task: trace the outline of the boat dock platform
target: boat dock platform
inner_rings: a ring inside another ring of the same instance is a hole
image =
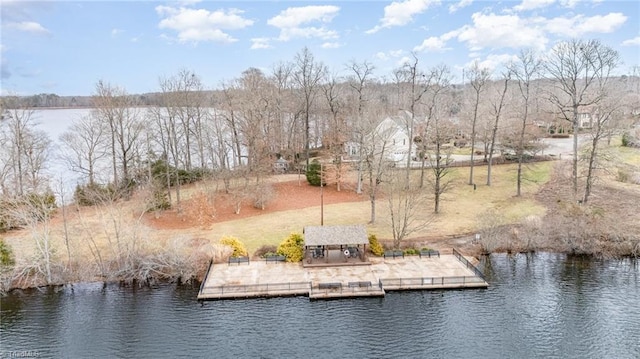
[[[258,260],[247,262],[211,264],[201,285],[197,300],[237,299],[244,298],[291,296],[307,296],[311,299],[330,299],[360,297],[383,297],[387,291],[477,288],[489,287],[481,272],[456,250],[452,249],[447,255],[442,253],[438,256],[375,257],[368,258],[370,265],[305,267],[300,263]]]

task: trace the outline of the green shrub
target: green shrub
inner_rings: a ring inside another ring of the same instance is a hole
[[[171,208],[171,204],[169,201],[168,194],[163,190],[161,186],[154,186],[151,195],[147,200],[146,207],[147,205],[147,212],[166,210]]]
[[[384,253],[384,249],[380,243],[379,242],[376,235],[374,234],[370,234],[368,238],[369,239],[370,249],[371,253],[377,256],[382,256]]]
[[[245,245],[238,239],[234,237],[230,236],[225,236],[220,239],[220,243],[224,245],[230,246],[233,250],[232,257],[248,256],[247,255],[247,251]]]
[[[85,206],[91,206],[102,203],[105,201],[110,201],[118,199],[117,190],[111,185],[102,185],[93,183],[95,184],[77,185],[74,194],[74,200],[78,205]]]
[[[182,169],[178,169],[168,164],[165,160],[159,159],[151,164],[151,172],[152,180],[157,182],[160,186],[166,189],[167,185],[167,171],[169,175],[169,186],[175,186],[180,180],[180,184],[189,184],[201,180],[206,175],[210,173],[206,170],[201,168],[195,168],[189,171]]]
[[[618,169],[617,177],[617,181],[625,183],[629,182],[630,178],[630,173],[623,169]]]
[[[291,233],[285,240],[280,243],[277,249],[277,254],[285,256],[287,262],[301,262],[304,256],[304,240],[301,234],[295,233]]]
[[[623,143],[621,143],[623,147],[629,147],[630,143],[630,136],[628,132],[624,132],[626,133],[623,133],[621,141]]]
[[[404,250],[404,254],[407,255],[418,255],[420,251],[414,248],[408,248]]]
[[[28,223],[34,220],[38,222],[42,221],[49,217],[57,208],[56,199],[52,192],[47,192],[42,194],[36,193],[31,193],[15,198],[0,199],[0,232],[22,228]]]
[[[0,239],[0,265],[3,266],[11,266],[16,263],[15,262],[13,255],[13,253],[9,245],[5,243],[3,239]]]
[[[309,165],[306,172],[306,176],[308,183],[314,186],[320,186],[321,184],[321,165],[319,161],[317,160],[313,160]]]

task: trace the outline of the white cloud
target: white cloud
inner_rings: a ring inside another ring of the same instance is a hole
[[[581,1],[582,0],[560,0],[560,4],[564,7],[569,8],[574,8],[577,3]]]
[[[621,45],[624,46],[640,46],[640,36],[637,36],[637,37],[623,41]]]
[[[549,19],[539,19],[533,20],[544,24],[545,29],[549,32],[558,35],[564,35],[570,37],[579,37],[589,33],[610,33],[614,31],[627,21],[627,17],[621,13],[610,13],[606,15],[598,15],[590,17],[586,17],[583,15],[577,15],[571,18],[565,18],[561,17]]]
[[[486,68],[493,71],[513,61],[517,61],[518,56],[514,54],[489,54],[483,61],[477,58],[473,59],[464,66],[467,67],[471,67],[477,62],[479,68]]]
[[[442,52],[452,48],[446,48],[446,42],[442,38],[436,37],[429,37],[423,41],[419,46],[414,47],[414,51]]]
[[[322,6],[291,7],[284,10],[274,17],[268,20],[266,23],[280,29],[279,41],[288,41],[295,38],[313,38],[330,39],[337,38],[338,35],[336,31],[326,29],[324,26],[302,26],[311,23],[318,23],[323,24],[330,23],[340,10],[337,6],[324,5]]]
[[[384,15],[382,19],[380,19],[380,24],[371,29],[366,31],[367,34],[372,34],[384,28],[388,28],[398,26],[403,26],[413,21],[413,17],[418,14],[420,14],[427,10],[430,5],[439,3],[439,0],[406,0],[401,2],[393,2],[384,8]]]
[[[410,64],[414,59],[411,57],[407,56],[403,56],[403,57],[399,59],[396,63],[397,66],[402,66],[406,64]]]
[[[178,0],[178,4],[181,6],[190,6],[201,2],[203,0]]]
[[[330,22],[336,16],[340,9],[338,6],[330,6],[309,6],[288,8],[276,16],[267,21],[268,24],[279,28],[289,28],[298,27],[303,24],[318,21],[326,23]]]
[[[322,44],[321,47],[325,49],[330,49],[339,48],[343,46],[343,44],[336,42],[326,42]]]
[[[539,50],[543,49],[548,41],[543,30],[540,26],[531,26],[530,22],[516,15],[502,15],[475,13],[472,15],[473,25],[467,25],[455,31],[448,33],[451,36],[457,36],[458,40],[462,42],[466,42],[468,46],[473,52],[484,48],[510,48],[531,47]]]
[[[291,28],[285,28],[281,29],[280,35],[277,40],[284,41],[288,41],[295,38],[310,38],[333,39],[338,38],[338,33],[335,31],[327,29],[323,27],[295,27]]]
[[[270,44],[270,40],[271,39],[262,37],[263,38],[253,38],[251,39],[252,43],[251,49],[268,49],[273,47]]]
[[[182,7],[176,8],[162,5],[155,7],[156,11],[159,15],[164,17],[157,26],[162,29],[169,29],[177,32],[178,41],[182,43],[189,42],[197,43],[201,41],[209,41],[227,43],[238,41],[222,30],[238,30],[253,25],[253,21],[242,17],[243,11],[238,9],[230,9],[226,10],[222,9],[211,11],[204,9],[194,9]]]
[[[20,31],[33,33],[38,34],[48,34],[51,32],[45,28],[40,24],[36,22],[30,21],[24,21],[20,22],[12,22],[5,25],[9,28],[14,29]]]
[[[627,16],[621,13],[612,13],[588,17],[584,15],[576,15],[572,17],[564,17],[546,18],[541,16],[523,17],[517,14],[510,14],[498,15],[491,13],[473,13],[472,18],[472,24],[466,25],[460,28],[441,35],[439,39],[445,42],[452,38],[457,38],[458,41],[466,43],[471,52],[489,48],[495,49],[502,48],[517,48],[527,47],[543,51],[550,40],[549,35],[561,38],[579,37],[592,33],[597,34],[610,33],[616,30],[627,21]],[[437,46],[439,44],[433,39],[427,45]]]
[[[389,57],[386,53],[382,52],[378,52],[373,56],[376,58],[380,60],[385,61],[389,59]]]
[[[472,4],[473,0],[460,0],[460,1],[449,6],[449,13],[454,13],[458,11],[460,9],[468,6]]]
[[[111,30],[111,36],[114,37],[115,37],[124,32],[124,30],[116,28],[115,28]]]
[[[393,58],[398,58],[402,57],[405,52],[406,51],[399,49],[401,50],[391,50],[387,53],[383,52],[379,52],[374,55],[374,57],[380,60],[385,61],[389,60]]]
[[[537,9],[546,7],[555,3],[555,0],[523,0],[522,3],[514,7],[513,9],[517,11],[524,11]]]

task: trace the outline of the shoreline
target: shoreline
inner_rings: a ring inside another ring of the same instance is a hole
[[[117,285],[122,287],[139,288],[151,288],[157,285],[164,285],[173,284],[179,286],[190,286],[197,288],[202,285],[205,279],[206,271],[186,280],[175,278],[149,277],[146,281],[132,280],[134,281],[127,281],[123,279],[103,280],[80,279],[63,283],[40,284],[29,286],[12,286],[6,289],[0,290],[0,297],[4,296],[15,291],[38,290],[68,286],[87,284],[99,284],[104,286]],[[542,250],[514,251],[496,251],[489,253],[480,253],[482,252],[471,253],[465,249],[463,254],[468,257],[472,258],[471,263],[476,266],[483,258],[487,256],[503,254],[510,255],[535,255],[539,253],[548,253],[566,256],[568,258],[586,258],[592,260],[623,260],[627,259],[636,260],[640,259],[640,255],[631,253],[617,256],[602,256],[597,253],[574,253],[540,249]],[[219,262],[223,264],[227,262]]]

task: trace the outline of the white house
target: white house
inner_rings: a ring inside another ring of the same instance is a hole
[[[394,162],[400,165],[405,164],[409,155],[412,159],[416,157],[415,146],[412,145],[410,136],[408,130],[411,123],[411,113],[407,111],[401,111],[396,115],[387,117],[380,121],[373,131],[372,131],[365,136],[363,154],[366,155],[371,153],[378,154],[383,154],[387,160]],[[345,151],[348,157],[356,160],[360,154],[360,144],[356,141],[351,141],[345,144]],[[423,121],[414,117],[414,129],[417,124]]]

